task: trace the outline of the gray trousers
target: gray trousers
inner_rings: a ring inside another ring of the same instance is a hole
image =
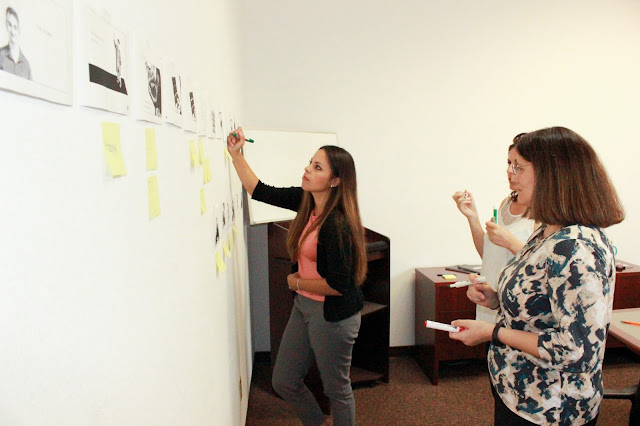
[[[355,425],[355,402],[349,377],[353,345],[360,329],[361,318],[359,312],[348,318],[338,322],[329,322],[324,319],[323,310],[323,303],[296,294],[291,315],[282,338],[273,373],[272,384],[275,391],[293,407],[305,426],[316,426],[322,424],[325,417],[313,395],[303,381],[311,364],[315,358],[321,377],[325,395],[330,399],[334,426]]]

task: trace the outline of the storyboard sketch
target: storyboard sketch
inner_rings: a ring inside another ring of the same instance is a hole
[[[71,25],[73,12],[71,0],[0,0],[0,74],[0,88],[62,104],[71,105],[73,100],[72,61],[72,41]]]
[[[211,103],[208,103],[208,107],[206,116],[207,120],[207,135],[209,138],[216,139],[216,126],[217,122],[215,108]]]
[[[182,79],[180,75],[176,70],[174,62],[168,59],[165,59],[163,68],[164,78],[162,84],[162,88],[165,95],[162,100],[163,104],[163,113],[165,121],[181,128],[183,124],[182,88]]]
[[[208,103],[206,99],[203,95],[204,91],[199,89],[195,91],[195,96],[198,120],[197,121],[197,131],[198,135],[203,136],[207,135],[208,122],[207,118],[208,114]]]
[[[80,0],[77,24],[77,68],[78,92],[80,104],[123,114],[128,114],[130,107],[130,98],[127,85],[130,84],[129,43],[128,33],[112,22],[106,12],[100,13],[87,3]]]
[[[198,129],[197,122],[197,111],[195,91],[192,81],[187,77],[183,76],[182,83],[182,98],[183,120],[183,129],[191,132],[196,133]]]
[[[159,56],[155,55],[150,43],[139,36],[134,37],[135,42],[133,66],[136,85],[133,94],[133,103],[134,115],[138,119],[156,123],[160,123],[163,121],[162,104],[162,77],[161,69],[162,63]]]

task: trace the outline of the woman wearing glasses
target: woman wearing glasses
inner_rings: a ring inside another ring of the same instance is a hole
[[[615,266],[613,250],[603,228],[619,223],[624,219],[624,212],[616,191],[595,151],[582,137],[567,128],[553,127],[515,136],[514,162],[518,171],[512,179],[520,203],[530,208],[530,217],[541,224],[524,246],[499,274],[497,293],[489,285],[476,284],[468,288],[467,295],[471,301],[499,312],[496,325],[482,321],[458,320],[452,324],[466,328],[458,333],[450,333],[451,338],[472,346],[491,341],[488,358],[490,375],[495,402],[495,424],[524,425],[536,424],[595,425],[603,394],[602,366],[613,301]]]
[[[529,208],[518,202],[518,193],[514,189],[512,178],[520,170],[516,167],[515,160],[514,143],[508,148],[507,173],[511,194],[501,202],[498,212],[497,223],[492,219],[486,222],[486,234],[481,224],[473,195],[467,191],[457,191],[452,197],[461,213],[467,218],[475,247],[478,253],[482,258],[482,268],[481,273],[492,286],[497,285],[497,278],[500,271],[505,265],[522,247],[534,230],[535,223],[528,215]],[[477,304],[476,309],[476,319],[496,323],[496,311]]]

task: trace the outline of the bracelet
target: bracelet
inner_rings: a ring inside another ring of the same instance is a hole
[[[297,281],[297,291],[300,291],[299,282],[300,282],[300,278],[298,278]]]
[[[502,345],[498,337],[499,329],[501,328],[499,324],[496,324],[493,330],[492,334],[492,338],[491,340],[494,345]]]

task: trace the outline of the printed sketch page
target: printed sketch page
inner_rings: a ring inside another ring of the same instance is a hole
[[[197,115],[198,118],[197,123],[197,131],[198,135],[202,136],[206,136],[207,134],[208,101],[204,91],[199,88],[195,92],[196,99]]]
[[[72,77],[72,40],[71,25],[73,12],[71,0],[0,0],[0,88],[62,104],[72,105]]]
[[[178,127],[182,127],[183,123],[182,77],[177,71],[174,63],[172,60],[165,58],[163,71],[165,76],[162,83],[162,88],[165,95],[162,100],[163,104],[163,113],[165,121],[170,123]]]
[[[133,62],[135,81],[135,89],[133,96],[134,116],[138,119],[156,123],[161,123],[163,120],[162,105],[162,80],[163,72],[161,72],[162,63],[152,48],[151,43],[140,36],[136,35],[133,40],[135,45]]]
[[[183,108],[183,128],[188,131],[196,133],[198,129],[197,124],[198,116],[197,118],[198,109],[197,111],[195,89],[193,84],[189,77],[184,77],[182,82],[183,84],[183,94],[182,98],[183,100],[182,104]]]
[[[216,126],[217,124],[216,109],[210,101],[207,104],[207,110],[206,114],[207,122],[207,135],[209,138],[216,139]]]
[[[78,4],[77,35],[77,56],[76,60],[77,80],[77,86],[80,104],[123,114],[129,114],[130,105],[129,86],[131,86],[129,56],[129,37],[127,32],[113,22],[106,11],[99,11],[87,2],[80,0]]]

